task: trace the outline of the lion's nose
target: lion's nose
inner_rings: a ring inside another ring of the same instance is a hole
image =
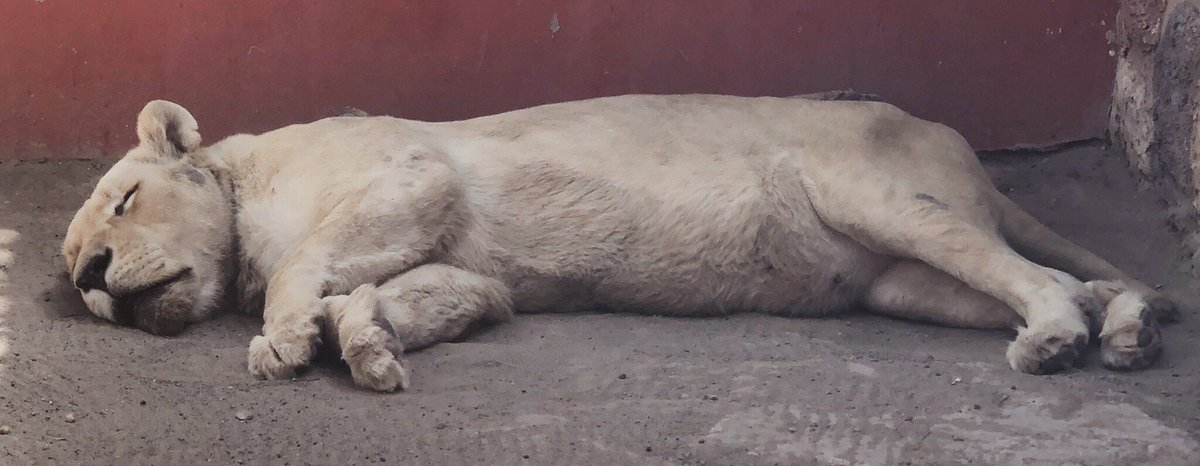
[[[77,288],[85,292],[93,289],[108,292],[105,276],[106,271],[112,259],[112,252],[111,248],[106,248],[105,253],[93,256],[88,259],[78,277],[76,278],[74,283]]]

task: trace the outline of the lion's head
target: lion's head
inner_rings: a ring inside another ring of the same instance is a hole
[[[211,167],[211,162],[200,146],[201,139],[196,121],[185,108],[167,101],[150,101],[137,117],[138,146],[132,149],[102,177],[69,226],[62,250],[70,280],[79,289],[87,306],[95,315],[122,325],[135,326],[156,335],[178,334],[187,324],[205,317],[224,293],[225,272],[232,245],[232,210],[226,195]]]

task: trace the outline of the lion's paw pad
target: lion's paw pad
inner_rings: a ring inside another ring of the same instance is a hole
[[[1154,318],[1160,323],[1179,323],[1182,319],[1182,314],[1177,303],[1171,299],[1161,295],[1148,299],[1147,303]]]

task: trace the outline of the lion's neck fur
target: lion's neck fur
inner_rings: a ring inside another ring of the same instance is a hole
[[[198,157],[197,166],[206,169],[212,173],[221,189],[228,212],[231,251],[223,267],[225,278],[225,292],[222,300],[224,309],[234,309],[242,313],[260,313],[263,306],[266,284],[258,267],[254,264],[252,256],[246,253],[239,219],[241,186],[245,183],[244,171],[240,170],[241,155],[229,149],[229,141],[235,141],[242,135],[238,135],[219,142],[208,148]]]

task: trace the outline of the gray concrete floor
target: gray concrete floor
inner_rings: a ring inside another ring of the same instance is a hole
[[[1186,305],[1185,322],[1165,328],[1167,353],[1156,366],[1137,373],[1114,373],[1100,367],[1093,349],[1080,369],[1054,376],[1029,376],[1009,370],[1002,355],[1011,332],[948,329],[858,314],[829,319],[791,319],[754,315],[705,320],[598,314],[519,316],[515,322],[408,356],[415,382],[411,392],[383,395],[355,389],[344,366],[327,359],[295,381],[258,381],[244,370],[245,346],[261,325],[253,317],[228,315],[169,339],[110,325],[89,316],[63,278],[58,247],[69,219],[108,164],[104,162],[0,162],[0,230],[15,230],[21,237],[0,248],[0,300],[8,303],[0,318],[0,423],[12,431],[0,437],[0,464],[118,463],[123,464],[352,464],[357,463],[478,464],[1200,464],[1200,317],[1193,311],[1200,302],[1192,281],[1177,272],[1181,259],[1157,201],[1137,192],[1122,160],[1090,146],[1047,156],[1026,154],[987,163],[999,186],[1053,228],[1153,284],[1161,284]]]

